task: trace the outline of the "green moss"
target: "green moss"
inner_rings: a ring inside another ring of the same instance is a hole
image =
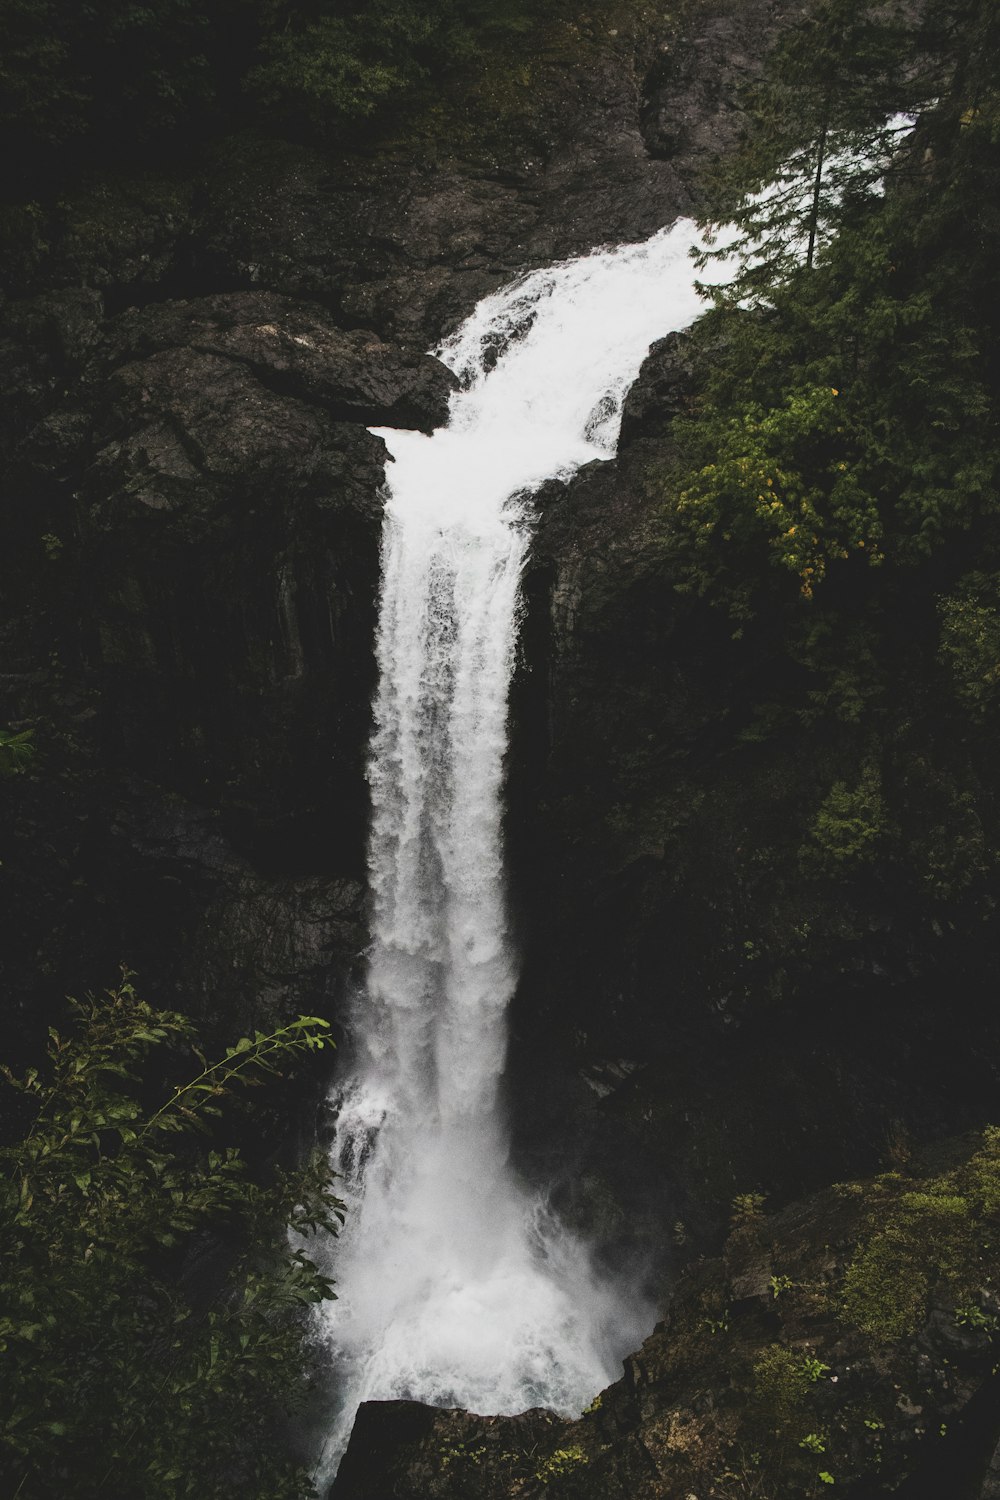
[[[1000,1253],[1000,1132],[991,1127],[984,1134],[981,1146],[960,1169],[909,1186],[895,1174],[882,1179],[865,1236],[844,1274],[842,1314],[879,1344],[913,1335],[926,1319],[932,1300],[972,1298],[995,1281]]]
[[[572,1445],[568,1447],[557,1449],[545,1459],[535,1472],[535,1478],[545,1485],[562,1478],[573,1472],[588,1462],[587,1455],[579,1445]]]
[[[774,1344],[765,1348],[753,1364],[753,1392],[757,1405],[765,1415],[769,1426],[778,1429],[802,1408],[811,1391],[814,1382],[811,1371],[803,1359],[782,1345]]]

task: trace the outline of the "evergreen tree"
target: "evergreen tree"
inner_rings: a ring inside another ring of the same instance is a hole
[[[690,585],[703,592],[728,579],[744,613],[757,571],[747,566],[747,548],[794,572],[806,597],[842,563],[914,562],[935,552],[940,572],[950,545],[957,566],[975,528],[979,547],[996,545],[1000,436],[992,393],[996,386],[1000,169],[996,16],[984,3],[938,6],[900,49],[904,64],[891,102],[915,107],[919,90],[941,90],[895,147],[885,192],[872,192],[875,169],[860,151],[896,138],[875,116],[885,48],[869,49],[878,66],[858,68],[858,90],[827,115],[819,87],[805,99],[795,140],[788,110],[778,133],[770,112],[728,176],[728,192],[744,194],[737,212],[745,264],[731,287],[721,287],[699,337],[714,350],[696,418],[677,430],[688,468],[673,518],[675,545],[688,559]],[[776,152],[798,167],[848,138],[859,153],[842,155],[821,193],[791,196],[756,194],[762,164]],[[791,58],[789,79],[798,79],[810,56],[839,55],[845,31],[836,27],[805,53],[803,27],[780,54]],[[945,36],[951,49],[922,72],[916,63]],[[817,229],[826,226],[832,238],[817,245]]]

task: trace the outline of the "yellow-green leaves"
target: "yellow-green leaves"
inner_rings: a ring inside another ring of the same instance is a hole
[[[852,464],[852,450],[838,412],[839,387],[807,386],[790,394],[781,406],[769,409],[750,404],[737,416],[702,422],[701,440],[716,456],[695,473],[674,504],[673,517],[690,544],[703,593],[717,570],[709,555],[721,561],[728,547],[766,546],[772,561],[798,576],[800,595],[809,599],[832,565],[858,552],[872,565],[881,561],[882,528],[875,499],[866,490]]]

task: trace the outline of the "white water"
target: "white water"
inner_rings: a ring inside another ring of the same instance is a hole
[[[700,309],[689,253],[698,231],[685,220],[642,244],[616,248],[530,274],[486,299],[438,354],[462,379],[446,427],[432,435],[383,430],[392,457],[383,541],[383,592],[377,647],[380,675],[370,767],[373,807],[370,865],[374,918],[367,982],[356,1020],[357,1064],[340,1104],[336,1161],[350,1210],[334,1271],[343,1297],[325,1314],[342,1381],[342,1407],[329,1445],[328,1470],[340,1456],[360,1401],[404,1397],[498,1414],[541,1404],[572,1415],[620,1373],[620,1361],[648,1331],[653,1314],[633,1292],[597,1275],[586,1248],[511,1171],[499,1088],[505,1055],[505,1012],[516,982],[516,957],[508,934],[501,827],[508,688],[517,638],[520,580],[529,540],[530,492],[545,480],[614,454],[623,402],[652,340],[691,321]]]
[[[328,1481],[340,1460],[360,1401],[405,1397],[487,1413],[512,1413],[540,1404],[572,1416],[619,1373],[621,1359],[647,1332],[653,1313],[631,1289],[598,1274],[584,1245],[512,1174],[499,1092],[505,1054],[505,1013],[518,972],[507,925],[501,828],[507,697],[518,629],[520,579],[529,540],[531,492],[543,482],[615,453],[624,398],[652,341],[687,324],[702,310],[690,253],[706,246],[695,225],[683,219],[642,244],[619,247],[529,274],[485,300],[437,353],[461,378],[447,427],[430,436],[382,430],[392,457],[384,525],[382,603],[377,645],[380,674],[370,766],[373,806],[370,869],[374,922],[366,985],[355,1021],[356,1064],[341,1092],[335,1160],[351,1212],[332,1264],[343,1298],[321,1313],[340,1376],[339,1404],[319,1478]],[[812,172],[786,177],[752,201],[783,191],[798,208],[790,261],[803,258]],[[740,241],[732,226],[715,226],[714,251],[736,247],[744,263],[773,252],[769,242]],[[728,282],[737,268],[732,253],[713,264],[714,283]],[[912,121],[890,120],[884,152]]]
[[[516,957],[508,934],[501,827],[507,698],[518,628],[520,579],[529,540],[531,492],[543,482],[615,453],[623,400],[653,339],[687,325],[701,310],[690,254],[702,241],[692,222],[682,220],[642,244],[619,247],[529,274],[485,300],[437,353],[462,379],[446,427],[432,436],[384,430],[391,457],[383,543],[383,593],[377,646],[380,676],[370,768],[374,815],[370,846],[373,934],[365,991],[356,1019],[357,1065],[342,1091],[335,1158],[350,1211],[333,1263],[343,1298],[323,1313],[340,1374],[340,1406],[323,1465],[327,1479],[342,1453],[360,1401],[406,1397],[488,1413],[511,1413],[541,1404],[572,1415],[620,1373],[620,1358],[639,1343],[653,1317],[633,1291],[598,1275],[584,1246],[511,1171],[499,1090],[505,1055],[505,1012],[516,982]],[[736,268],[731,257],[714,264],[714,282],[728,281]],[[716,251],[738,238],[724,226],[714,239]]]

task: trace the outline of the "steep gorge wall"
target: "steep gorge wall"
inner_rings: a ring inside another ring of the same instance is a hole
[[[31,773],[4,786],[5,1001],[17,1036],[41,1029],[67,990],[101,986],[125,960],[154,995],[227,1031],[298,1008],[338,1016],[345,983],[364,946],[365,759],[371,704],[383,450],[366,423],[432,426],[444,412],[450,377],[420,351],[517,270],[609,240],[638,239],[694,205],[700,168],[739,131],[738,85],[754,72],[787,11],[763,3],[694,6],[678,18],[625,6],[623,26],[585,27],[535,63],[535,93],[500,148],[469,133],[465,156],[415,130],[424,158],[392,141],[345,160],[301,145],[241,136],[213,145],[185,175],[95,181],[53,210],[48,251],[4,310],[6,501],[3,724],[35,724],[39,754]],[[979,999],[989,957],[922,925],[884,883],[848,891],[810,887],[798,862],[804,831],[838,765],[838,746],[745,737],[759,703],[783,673],[776,620],[736,642],[725,618],[674,593],[658,544],[670,416],[683,409],[695,376],[681,341],[658,348],[627,404],[620,457],[542,495],[512,728],[510,841],[526,970],[515,1018],[513,1101],[521,1160],[537,1176],[563,1180],[564,1205],[621,1254],[679,1222],[680,1247],[715,1239],[733,1193],[761,1188],[783,1198],[875,1162],[879,1141],[926,1136],[981,1120],[995,1085],[997,1042]],[[968,988],[975,1029],[942,1024],[942,975]]]

